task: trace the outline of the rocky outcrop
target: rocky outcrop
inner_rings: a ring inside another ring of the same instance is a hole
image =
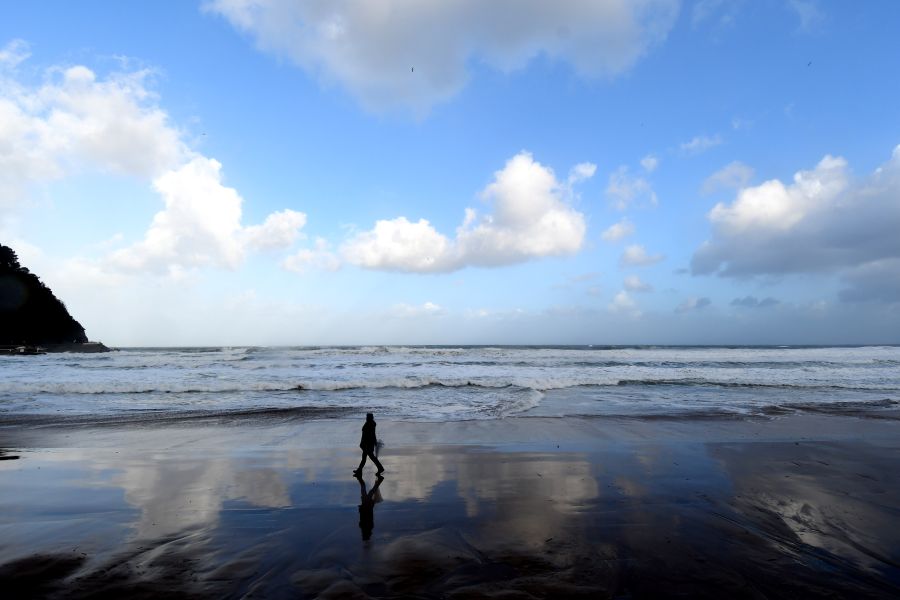
[[[0,244],[0,346],[14,347],[19,346],[41,346],[51,351],[57,348],[74,351],[89,347],[95,352],[97,344],[89,344],[83,326],[71,316],[65,306],[37,276],[19,264],[17,255],[11,248]]]

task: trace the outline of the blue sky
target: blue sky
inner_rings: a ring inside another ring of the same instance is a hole
[[[650,0],[476,2],[219,0],[202,3],[31,2],[8,5],[0,22],[0,239],[57,292],[92,337],[115,345],[413,343],[900,343],[900,63],[900,6],[893,2]]]

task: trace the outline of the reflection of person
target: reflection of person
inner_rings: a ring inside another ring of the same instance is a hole
[[[380,494],[376,493],[383,479],[380,475],[376,476],[376,482],[370,491],[366,492],[366,485],[361,476],[356,475],[360,485],[361,503],[358,507],[359,513],[359,528],[360,526],[363,541],[367,541],[370,539],[374,525],[374,505],[382,500]]]
[[[366,421],[362,428],[362,437],[359,445],[362,450],[362,456],[361,461],[357,469],[353,471],[354,476],[360,476],[363,468],[366,462],[367,457],[373,461],[377,468],[377,474],[379,475],[384,472],[384,468],[374,453],[377,445],[376,431],[376,423],[372,413],[367,413],[366,417]]]

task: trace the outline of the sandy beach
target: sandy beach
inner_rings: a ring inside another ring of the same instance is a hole
[[[360,423],[348,420],[298,420],[292,416],[44,426],[19,424],[0,428],[0,582],[6,598],[231,597],[420,597],[424,598],[695,597],[776,598],[819,597],[889,598],[900,594],[900,531],[896,528],[900,499],[900,423],[891,412],[867,417],[798,415],[767,419],[687,419],[533,418],[437,423],[380,421],[378,434],[386,443],[380,455],[388,471],[379,486],[370,464],[361,483],[350,475],[359,458],[355,443]],[[364,511],[370,510],[371,539],[364,540]]]

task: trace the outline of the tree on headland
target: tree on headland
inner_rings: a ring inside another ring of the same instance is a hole
[[[16,254],[12,248],[0,244],[0,345],[31,345],[77,343],[84,343],[88,341],[84,329],[69,313],[65,306],[41,280],[26,268],[20,265]]]

